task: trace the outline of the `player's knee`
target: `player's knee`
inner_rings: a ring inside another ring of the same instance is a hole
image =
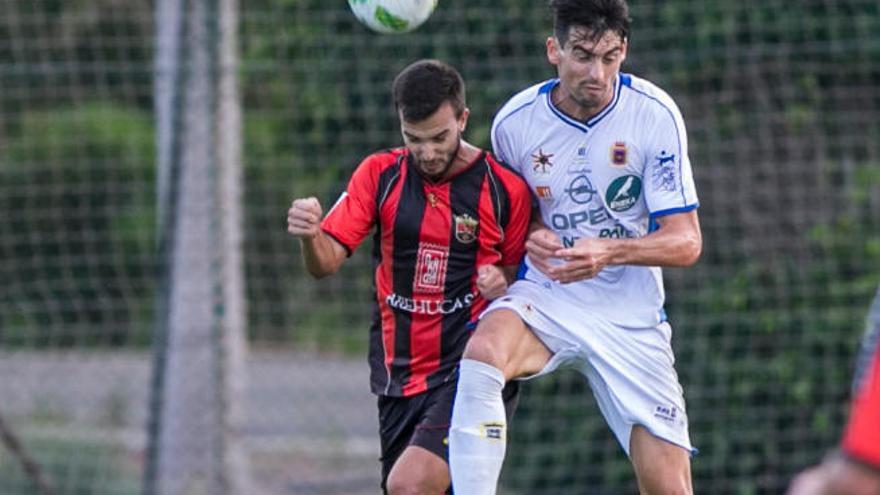
[[[406,476],[408,475],[397,476],[391,475],[387,482],[387,491],[388,495],[413,495],[440,494],[444,493],[447,487],[440,486],[439,481],[429,477],[415,476]]]
[[[657,493],[659,495],[692,495],[692,490],[687,486],[683,484],[677,483],[667,487],[662,491]]]
[[[510,322],[508,320],[512,318],[518,318],[513,312],[509,316],[507,310],[498,310],[490,313],[481,320],[477,329],[471,337],[462,356],[466,359],[471,359],[482,362],[503,370],[510,358],[510,350],[508,340]]]
[[[475,333],[471,338],[467,344],[463,356],[464,359],[469,359],[482,362],[493,366],[500,369],[502,364],[502,357],[497,346],[494,346],[491,338],[485,334]]]
[[[667,476],[652,483],[648,484],[647,489],[642,495],[692,495],[693,493],[689,479],[683,477],[673,476]]]

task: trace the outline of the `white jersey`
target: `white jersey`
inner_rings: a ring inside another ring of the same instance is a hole
[[[665,92],[644,79],[622,73],[616,78],[613,99],[602,111],[586,122],[574,120],[555,107],[551,100],[551,90],[559,83],[558,79],[549,80],[522,91],[504,105],[494,120],[491,137],[495,154],[526,179],[539,206],[543,222],[558,234],[567,247],[582,237],[613,238],[642,237],[656,228],[656,217],[693,210],[698,204],[688,153],[685,126],[678,107]],[[643,328],[665,321],[662,274],[659,267],[627,266],[608,266],[593,279],[570,284],[555,284],[533,267],[527,257],[525,278],[553,289],[549,297],[564,297],[579,307],[600,315],[619,326]]]

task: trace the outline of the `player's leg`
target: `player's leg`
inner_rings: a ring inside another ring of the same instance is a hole
[[[387,481],[387,494],[392,495],[440,495],[445,493],[450,485],[449,471],[447,463],[437,454],[417,445],[409,445],[393,465]]]
[[[409,446],[417,425],[421,416],[420,410],[423,406],[426,394],[420,394],[411,398],[383,396],[378,397],[379,428],[380,438],[381,485],[382,493],[388,495],[391,472],[398,461]]]
[[[398,399],[399,406],[396,414],[386,414],[386,420],[396,420],[398,425],[385,425],[390,434],[388,443],[397,447],[390,453],[398,453],[391,467],[385,484],[387,493],[391,495],[421,494],[434,495],[445,494],[450,485],[447,440],[451,413],[456,390],[456,384],[454,380],[441,384],[413,397],[406,399]]]
[[[394,464],[387,481],[387,492],[391,495],[404,495],[415,494],[438,495],[446,493],[450,486],[448,460],[448,434],[453,402],[456,392],[457,383],[452,380],[437,386],[418,396],[418,401],[410,411],[415,425],[407,441],[408,445]]]
[[[462,360],[478,361],[491,366],[502,372],[505,382],[515,378],[535,374],[542,370],[551,356],[551,353],[514,310],[501,308],[490,312],[481,319],[476,331],[468,343]]]
[[[390,432],[401,432],[400,437],[384,436],[383,448],[386,444],[390,447],[386,461],[394,463],[388,469],[385,478],[385,492],[392,495],[411,494],[438,494],[449,493],[450,483],[448,460],[448,436],[453,403],[458,382],[451,380],[411,399],[396,399],[397,404],[408,404],[408,407],[397,407],[399,414],[385,414],[386,419],[396,419],[399,424],[385,429]],[[503,393],[504,405],[507,417],[511,417],[518,401],[519,384],[514,382],[505,387]],[[400,454],[399,451],[404,441],[408,443]]]
[[[483,317],[467,346],[460,366],[458,390],[453,411],[450,433],[450,467],[455,493],[472,495],[494,494],[506,450],[506,434],[507,424],[502,394],[506,382],[510,379],[540,372],[551,357],[551,353],[513,310],[502,308],[491,311]]]
[[[690,456],[693,449],[688,434],[688,422],[683,392],[674,368],[674,356],[670,345],[671,329],[667,323],[642,329],[620,327],[602,318],[581,315],[580,319],[586,327],[576,329],[583,337],[579,344],[589,354],[581,370],[587,378],[600,410],[619,442],[633,463],[641,493],[654,495],[691,494]],[[573,329],[579,323],[572,322]]]
[[[691,480],[690,459],[690,452],[680,446],[659,438],[650,433],[647,429],[639,425],[634,425],[630,438],[630,457],[635,470],[641,495],[689,495],[693,493]]]

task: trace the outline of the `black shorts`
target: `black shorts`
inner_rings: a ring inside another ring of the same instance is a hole
[[[388,476],[395,462],[408,446],[413,445],[424,448],[440,457],[448,463],[448,435],[454,399],[458,381],[453,379],[418,395],[407,397],[378,396],[378,407],[380,431],[382,475],[381,485],[384,493]],[[502,392],[508,423],[512,416],[519,398],[519,381],[510,381]]]

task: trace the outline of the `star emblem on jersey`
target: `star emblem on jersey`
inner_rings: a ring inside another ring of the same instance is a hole
[[[637,202],[641,195],[642,186],[641,179],[634,175],[626,175],[617,178],[611,183],[606,192],[605,197],[609,209],[616,212],[622,212],[630,209]]]
[[[553,164],[550,159],[555,155],[551,154],[545,154],[541,148],[537,152],[532,154],[533,166],[533,171],[541,174],[545,174],[549,173],[549,169],[553,167]]]
[[[618,141],[613,144],[611,148],[611,162],[613,166],[618,167],[622,167],[626,165],[628,161],[627,155],[628,153],[626,142]]]
[[[478,221],[466,213],[459,215],[454,215],[454,221],[455,237],[459,242],[467,244],[475,241],[477,236]]]

